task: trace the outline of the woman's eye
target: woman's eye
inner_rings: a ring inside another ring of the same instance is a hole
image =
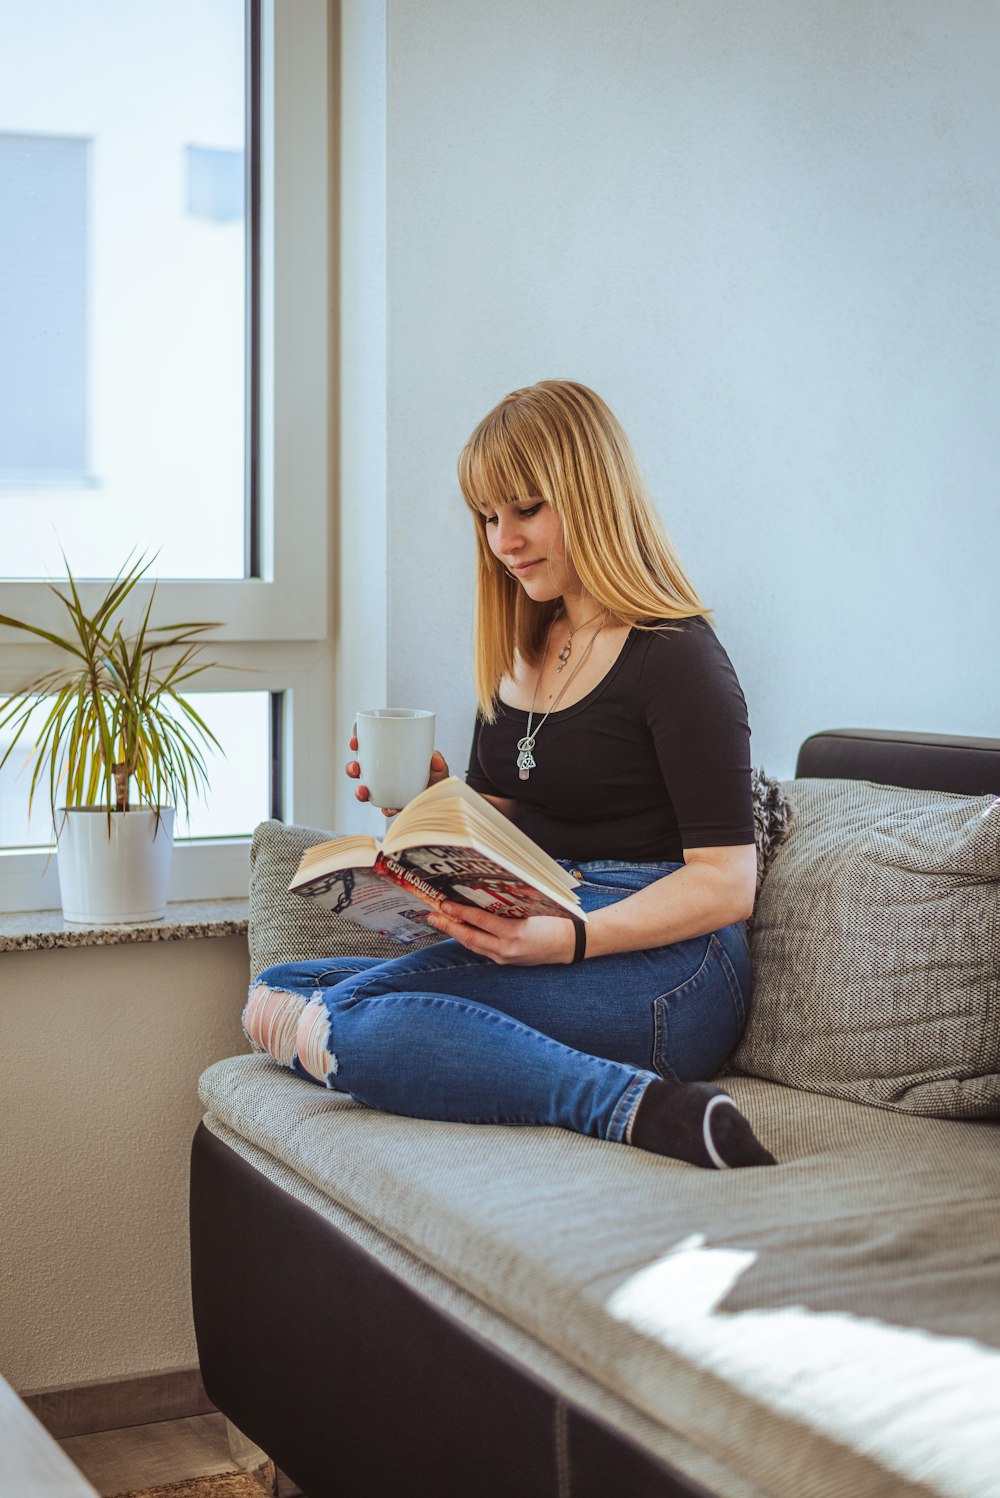
[[[518,507],[518,516],[522,519],[529,519],[536,515],[544,505],[545,501],[540,501],[532,505],[524,507]],[[498,525],[498,516],[495,514],[482,516],[485,526]]]

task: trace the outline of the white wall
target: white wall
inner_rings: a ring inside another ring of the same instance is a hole
[[[399,704],[438,706],[442,742],[455,768],[464,767],[472,704],[470,683],[471,533],[454,477],[456,454],[475,422],[507,390],[543,377],[576,377],[599,389],[629,428],[663,515],[737,665],[751,706],[754,761],[788,775],[800,739],[820,726],[857,725],[1000,734],[998,515],[1000,348],[996,262],[1000,212],[1000,118],[994,100],[1000,57],[1000,10],[975,0],[849,0],[836,6],[811,0],[623,0],[611,10],[602,0],[387,0],[388,696]]]
[[[246,939],[235,937],[2,954],[3,1032],[6,1058],[1,1109],[4,1146],[0,1154],[0,1367],[19,1392],[193,1366],[197,1360],[190,1306],[188,1236],[188,1162],[192,1137],[202,1113],[196,1093],[198,1075],[215,1060],[247,1049],[239,1024],[248,979]]]

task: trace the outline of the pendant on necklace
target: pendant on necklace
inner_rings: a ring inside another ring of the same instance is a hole
[[[517,766],[519,773],[519,777],[523,782],[529,779],[530,770],[536,767],[536,763],[531,752],[534,746],[534,738],[526,736],[519,740],[517,745],[519,752],[517,760]]]
[[[556,668],[557,674],[562,672],[571,654],[572,642],[572,635],[560,651],[558,655],[558,659],[560,663]]]

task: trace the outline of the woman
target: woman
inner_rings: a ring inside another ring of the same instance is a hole
[[[545,916],[511,920],[474,907],[446,905],[429,922],[450,940],[388,961],[362,958],[286,964],[265,971],[252,990],[243,1021],[250,1039],[297,1072],[385,1111],[442,1120],[556,1125],[712,1169],[774,1163],[728,1095],[707,1082],[733,1050],[743,1028],[751,983],[745,927],[754,899],[756,869],[746,709],[739,683],[644,489],[626,436],[603,400],[581,384],[549,380],[509,395],[480,423],[460,457],[460,487],[478,525],[476,680],[479,713],[468,782],[580,878],[587,925]],[[449,773],[442,755],[434,752],[430,783]]]

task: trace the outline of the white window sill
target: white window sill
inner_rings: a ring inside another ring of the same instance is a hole
[[[249,903],[245,898],[172,903],[168,906],[166,917],[160,922],[122,926],[86,927],[67,925],[60,909],[0,915],[0,952],[185,940],[247,934]]]
[[[249,886],[249,857],[251,838],[177,842],[173,850],[168,897],[170,903],[243,899]],[[55,849],[34,850],[0,850],[0,919],[23,912],[28,920],[44,911],[53,912],[61,904]]]

